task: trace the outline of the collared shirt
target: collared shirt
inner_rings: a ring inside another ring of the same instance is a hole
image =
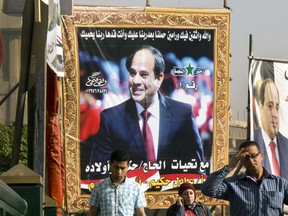
[[[134,216],[134,209],[146,206],[146,202],[144,194],[139,184],[131,179],[126,178],[124,182],[117,186],[111,181],[110,176],[96,184],[92,192],[89,204],[98,208],[99,216]]]
[[[240,216],[274,216],[283,215],[283,204],[288,204],[288,181],[284,178],[272,175],[265,170],[264,176],[261,182],[257,182],[251,177],[246,174],[240,174],[226,178],[229,173],[229,170],[226,165],[225,167],[211,174],[202,185],[202,193],[207,196],[213,197],[230,201],[230,214]]]
[[[268,158],[269,160],[272,173],[275,174],[274,169],[274,167],[272,165],[272,153],[270,145],[270,142],[273,141],[276,145],[275,149],[276,155],[276,156],[279,163],[279,155],[277,139],[276,136],[272,141],[270,138],[266,133],[262,127],[261,129],[262,135],[264,142],[267,154],[268,154]],[[279,165],[280,166],[281,166],[280,162]]]
[[[158,150],[158,145],[159,133],[160,115],[160,110],[159,112],[160,106],[159,102],[160,103],[158,94],[155,94],[153,100],[152,104],[149,106],[147,110],[151,115],[148,120],[148,124],[151,130],[152,135],[153,139],[154,149],[156,158],[157,160]],[[144,109],[139,103],[136,103],[136,106],[138,114],[139,120],[139,125],[141,129],[143,124],[143,119],[141,115]]]

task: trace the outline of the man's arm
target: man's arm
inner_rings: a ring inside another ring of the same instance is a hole
[[[91,205],[90,209],[89,216],[97,216],[98,214],[98,208],[94,206]]]
[[[221,198],[224,199],[223,196],[226,193],[227,189],[227,185],[223,183],[223,181],[229,173],[231,171],[226,167],[228,166],[226,166],[221,169],[217,171],[210,174],[206,180],[201,186],[201,190],[204,195],[217,198]]]
[[[136,215],[139,216],[146,216],[145,210],[144,207],[145,206],[147,205],[146,199],[144,193],[141,188],[139,184],[135,182],[133,183],[136,184],[135,190],[136,188],[137,192],[137,199],[135,201],[134,207],[136,211]]]
[[[141,208],[136,208],[136,215],[139,216],[146,216],[145,209],[144,211],[144,207],[139,207]]]
[[[241,160],[245,157],[247,153],[243,152],[243,149],[240,149],[234,156],[228,165],[217,171],[210,174],[206,180],[202,185],[201,190],[204,195],[212,197],[225,199],[227,193],[229,196],[229,193],[227,185],[224,181],[226,177],[231,171],[232,170],[238,166]]]

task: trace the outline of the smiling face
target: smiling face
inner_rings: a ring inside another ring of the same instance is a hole
[[[138,102],[144,108],[148,108],[152,102],[153,98],[157,91],[160,87],[164,77],[164,74],[162,73],[157,77],[155,77],[154,70],[155,59],[153,54],[147,49],[143,49],[136,52],[132,60],[131,67],[130,65],[129,71],[130,75],[129,76],[129,88],[131,96],[135,102]]]
[[[265,131],[270,138],[271,139],[272,139],[276,136],[279,131],[279,97],[277,88],[274,83],[275,82],[270,82],[266,84],[264,95],[264,100],[263,104],[260,103],[261,118],[262,126]]]

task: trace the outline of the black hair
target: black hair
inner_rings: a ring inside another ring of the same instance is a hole
[[[143,45],[137,49],[127,58],[126,65],[127,70],[130,71],[130,69],[132,62],[134,56],[138,51],[146,49],[150,51],[154,56],[155,60],[154,65],[154,74],[156,79],[160,74],[160,73],[164,73],[165,69],[165,62],[163,57],[160,51],[154,47],[153,47],[149,45]]]
[[[124,150],[118,150],[114,151],[111,155],[110,163],[111,161],[111,163],[115,161],[120,162],[126,161],[129,162],[130,158],[129,152],[128,152]]]
[[[260,148],[257,142],[256,141],[248,140],[244,142],[239,146],[239,149],[244,148],[251,146],[256,146],[259,151],[260,151]]]
[[[271,83],[275,85],[276,86],[274,82],[271,78],[268,78],[264,80],[261,85],[259,95],[260,103],[263,105],[265,101],[265,91],[267,84]],[[278,96],[279,98],[279,93],[277,87],[276,90],[277,89]]]

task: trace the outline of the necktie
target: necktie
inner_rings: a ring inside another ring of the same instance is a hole
[[[272,155],[272,163],[274,171],[274,175],[279,176],[280,174],[280,169],[279,164],[277,159],[276,154],[275,148],[276,146],[275,142],[271,141],[270,144],[271,151]]]
[[[141,114],[142,118],[143,116],[143,120],[142,133],[144,142],[146,147],[147,157],[147,161],[155,162],[156,160],[155,154],[154,147],[153,139],[150,127],[149,128],[148,122],[147,122],[151,114],[146,110],[144,110]]]

